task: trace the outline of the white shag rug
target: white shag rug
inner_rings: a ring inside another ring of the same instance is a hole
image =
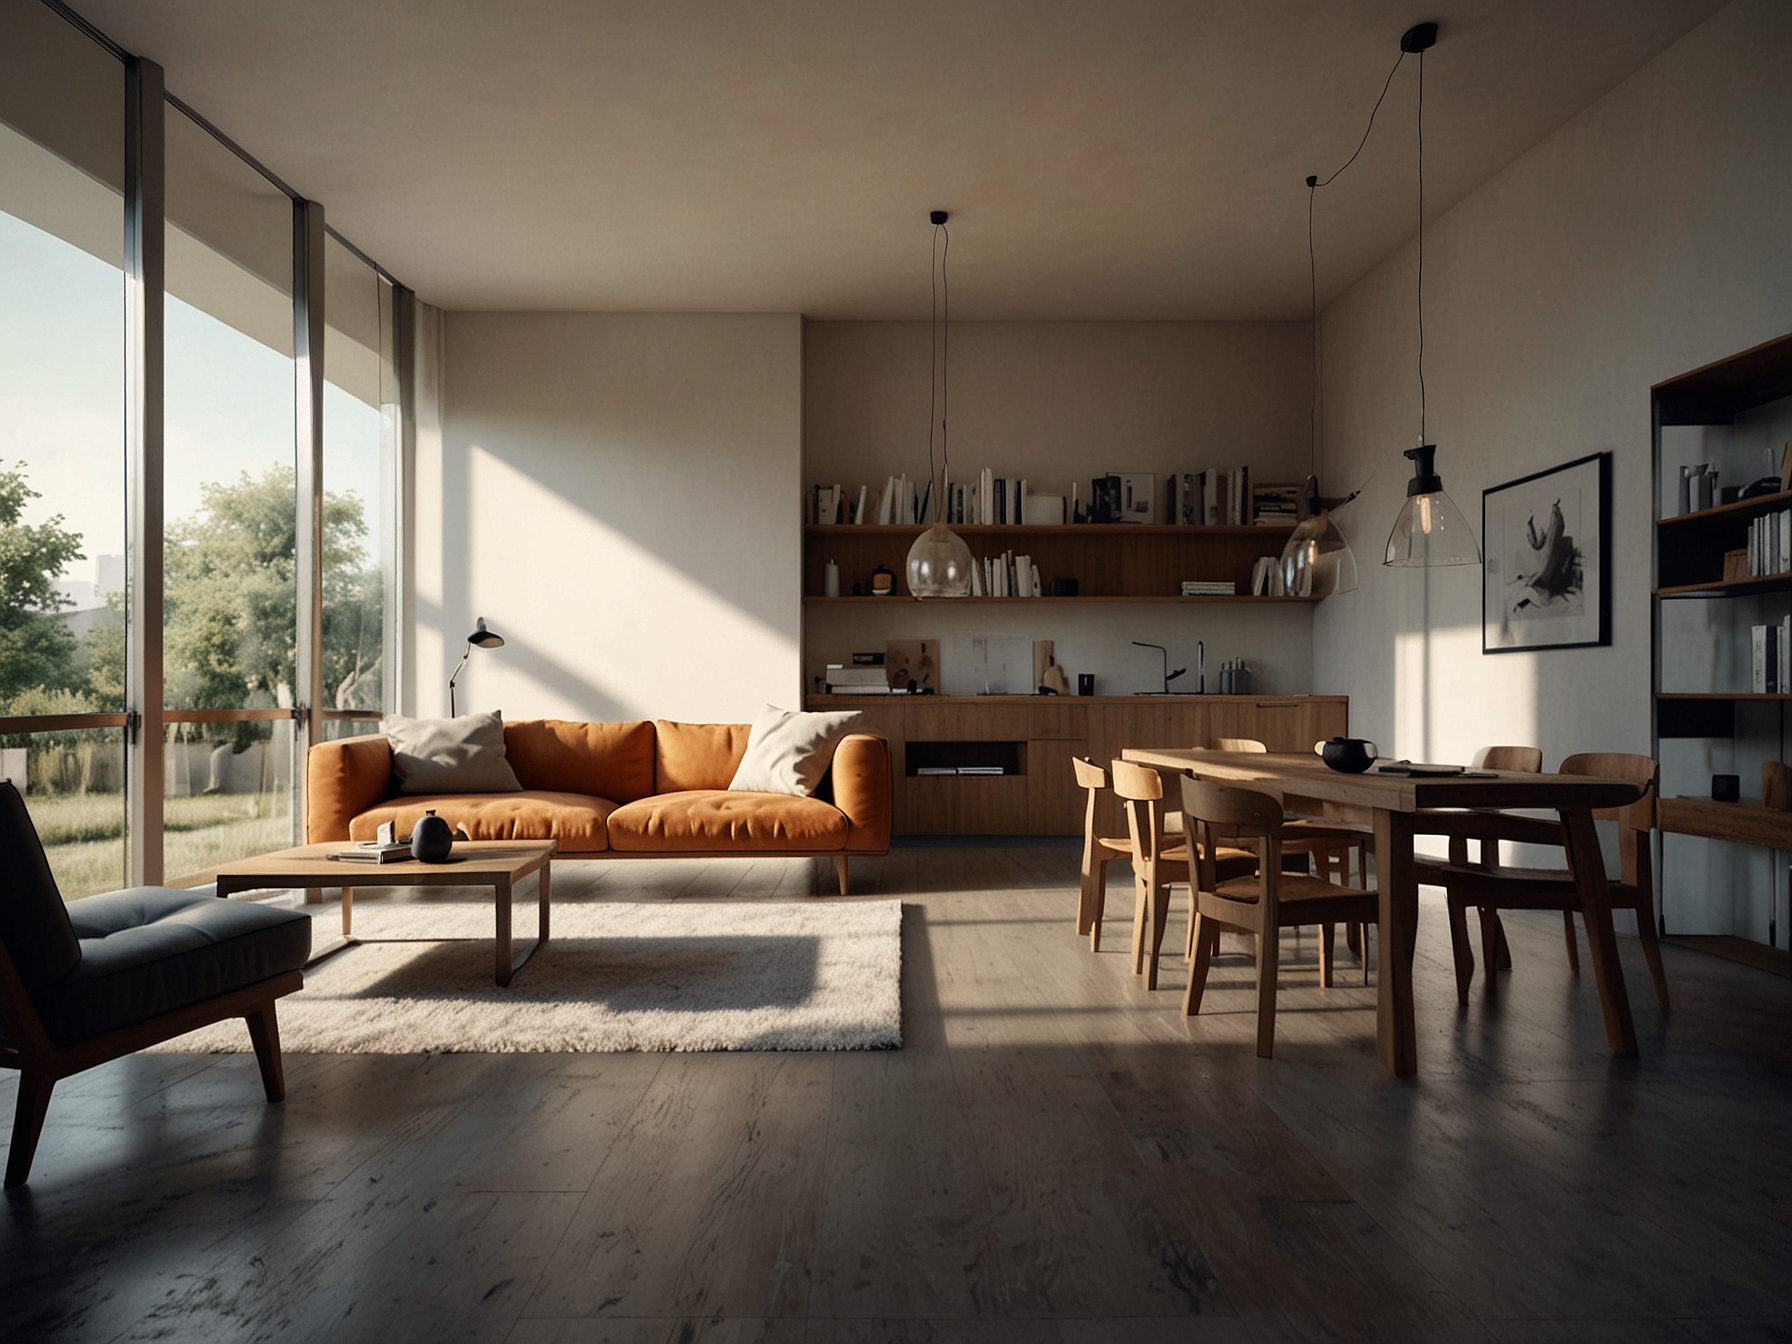
[[[355,916],[357,943],[309,969],[304,989],[277,1002],[282,1050],[289,1053],[568,1052],[870,1049],[900,1047],[900,901],[873,902],[568,904],[551,909],[551,937],[504,988],[494,984],[493,912],[490,904],[357,905]],[[252,1049],[244,1022],[233,1018],[155,1047],[169,1053],[233,1053]],[[518,946],[535,934],[534,902],[523,901],[512,916]],[[335,920],[333,910],[318,919],[321,937]]]

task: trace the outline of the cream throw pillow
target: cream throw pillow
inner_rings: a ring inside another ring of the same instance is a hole
[[[786,711],[767,705],[752,725],[747,749],[728,789],[733,790],[812,796],[829,768],[836,744],[855,727],[863,715],[856,711],[820,713]]]
[[[391,745],[394,771],[399,778],[401,794],[499,793],[521,791],[521,786],[507,760],[500,712],[445,719],[413,719],[395,715],[383,716],[379,726]]]

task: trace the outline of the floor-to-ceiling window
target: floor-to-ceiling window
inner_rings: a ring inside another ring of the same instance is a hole
[[[155,866],[126,835],[133,814],[152,818],[150,853],[170,880],[291,841],[302,802],[301,715],[312,739],[371,729],[380,711],[396,707],[392,563],[397,550],[399,404],[395,319],[409,296],[335,235],[305,258],[314,279],[295,295],[302,237],[291,192],[169,97],[159,148],[142,170],[126,167],[128,57],[38,0],[0,0],[0,774],[21,790],[67,898],[124,885]],[[161,448],[145,447],[134,488],[127,468],[145,418],[127,385],[134,351],[152,348],[129,300],[126,205],[158,165],[165,254],[163,358],[142,363],[162,391]],[[165,766],[127,798],[134,767],[141,692],[160,674]],[[300,499],[314,419],[322,424],[323,547],[309,574]],[[162,556],[162,657],[131,623],[132,585],[146,554]],[[316,406],[295,355],[298,328],[323,306],[325,385]],[[302,632],[308,581],[322,582],[322,646],[311,651]],[[160,486],[163,509],[135,533],[133,495]],[[299,683],[312,653],[323,671],[320,703],[308,704]],[[129,685],[134,660],[148,659],[142,685]]]
[[[122,64],[45,9],[13,16],[0,56],[0,717],[17,730],[0,735],[0,773],[22,791],[65,895],[77,896],[119,885],[125,879],[124,709],[125,465],[123,190],[124,78]]]
[[[164,821],[164,871],[174,876],[291,843],[297,599],[293,208],[290,197],[176,107],[166,117],[166,238],[164,482],[164,700],[167,710]]]
[[[389,566],[395,522],[393,469],[399,428],[394,326],[395,309],[392,283],[331,235],[324,248],[326,305],[324,410],[323,641],[324,736],[335,737],[374,730],[379,712],[389,707],[392,623],[389,619]]]

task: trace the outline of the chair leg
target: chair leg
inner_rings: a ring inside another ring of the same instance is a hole
[[[1157,882],[1154,870],[1151,884],[1151,923],[1147,973],[1147,989],[1156,990],[1161,947],[1166,930],[1171,897],[1170,885],[1166,882]]]
[[[1095,900],[1094,889],[1095,875],[1094,871],[1095,865],[1092,842],[1086,839],[1080,869],[1079,897],[1076,915],[1076,931],[1079,936],[1088,934],[1092,923]]]
[[[4,1181],[5,1189],[18,1188],[26,1183],[41,1134],[55,1080],[29,1068],[20,1071],[15,1117]]]
[[[1466,926],[1466,903],[1451,893],[1447,898],[1447,905],[1459,1005],[1466,1006],[1468,999],[1468,989],[1473,977],[1475,964]]]
[[[267,1099],[270,1103],[283,1101],[285,1089],[275,1004],[271,999],[265,1007],[245,1018],[257,1059]]]
[[[1513,962],[1502,919],[1496,909],[1492,914],[1496,937],[1497,970],[1511,970]]]
[[[1478,913],[1482,937],[1483,961],[1487,968],[1486,977],[1487,990],[1490,994],[1497,991],[1497,981],[1494,971],[1498,964],[1499,923],[1497,910],[1490,908],[1479,908]]]
[[[1271,928],[1263,930],[1258,939],[1258,954],[1257,1056],[1266,1059],[1272,1057],[1275,1019],[1276,994],[1279,959],[1279,930]]]
[[[1334,983],[1334,942],[1335,924],[1325,923],[1320,926],[1319,954],[1320,976],[1320,984],[1322,988],[1332,988]]]
[[[1194,917],[1195,935],[1194,959],[1191,968],[1183,1002],[1183,1010],[1185,1017],[1198,1014],[1213,956],[1217,950],[1220,931],[1218,924],[1196,913]]]
[[[1359,921],[1346,921],[1345,928],[1346,948],[1360,959],[1363,958],[1362,930]]]
[[[1144,973],[1150,915],[1150,889],[1153,884],[1144,873],[1146,865],[1135,857],[1134,865],[1135,906],[1132,939],[1132,973],[1138,975]]]
[[[1563,911],[1564,932],[1568,962],[1572,973],[1578,976],[1580,968],[1578,950],[1578,942],[1575,927],[1574,915],[1572,911]]]
[[[1092,952],[1099,952],[1105,908],[1108,860],[1104,859],[1095,862],[1092,880],[1092,892],[1088,933]]]
[[[1669,1006],[1668,991],[1651,900],[1645,893],[1640,899],[1636,913],[1639,936],[1650,972],[1658,1004],[1665,1011]]]

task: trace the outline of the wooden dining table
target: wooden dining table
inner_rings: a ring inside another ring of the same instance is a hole
[[[1312,754],[1238,753],[1202,749],[1130,748],[1121,752],[1124,759],[1213,781],[1243,785],[1277,796],[1287,811],[1318,813],[1327,803],[1347,813],[1372,815],[1382,949],[1378,972],[1377,1050],[1380,1062],[1398,1076],[1410,1076],[1418,1070],[1412,971],[1418,913],[1414,836],[1426,833],[1424,813],[1431,809],[1555,810],[1560,816],[1565,852],[1577,885],[1610,1049],[1625,1056],[1637,1054],[1636,1036],[1613,929],[1608,882],[1592,812],[1637,801],[1643,790],[1629,782],[1574,775],[1492,772],[1457,777],[1335,772]]]

